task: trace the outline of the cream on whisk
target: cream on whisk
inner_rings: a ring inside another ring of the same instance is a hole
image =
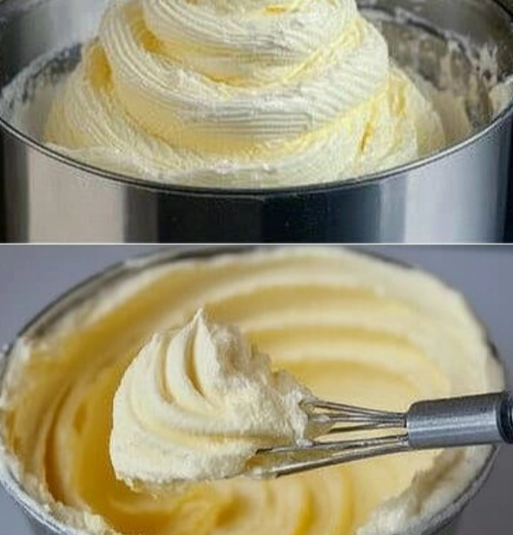
[[[114,397],[113,426],[110,442],[110,456],[117,476],[131,484],[156,486],[168,484],[176,480],[213,480],[238,475],[245,471],[246,463],[261,447],[292,443],[307,437],[307,415],[300,407],[300,402],[311,395],[286,372],[271,372],[269,358],[250,346],[238,329],[210,322],[201,309],[189,324],[182,328],[154,335],[128,368]]]

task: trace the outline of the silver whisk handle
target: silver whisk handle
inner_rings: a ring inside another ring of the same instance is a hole
[[[409,445],[414,449],[433,449],[488,444],[513,443],[513,396],[507,393],[500,393],[449,399],[421,402],[413,404],[406,415],[406,423]]]

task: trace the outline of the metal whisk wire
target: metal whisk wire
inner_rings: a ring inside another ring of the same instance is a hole
[[[409,449],[407,434],[403,432],[394,435],[347,440],[316,440],[306,441],[302,444],[282,446],[260,450],[259,455],[264,462],[252,469],[251,476],[268,478],[282,476],[357,460],[387,453],[396,453]],[[345,433],[368,432],[386,429],[399,429],[405,427],[405,414],[401,413],[362,408],[334,402],[313,399],[303,402],[303,408],[308,415],[310,425],[316,427],[325,435]],[[301,458],[308,454],[308,459]],[[281,459],[277,463],[277,455]],[[262,458],[267,455],[267,461]]]
[[[310,422],[314,424],[325,425],[330,425],[329,433],[333,434],[341,432],[350,432],[390,428],[396,428],[404,426],[405,422],[405,414],[397,412],[393,412],[369,409],[356,407],[349,405],[319,400],[316,399],[303,402],[303,408],[310,416]],[[315,413],[314,410],[321,410],[324,412]]]
[[[363,408],[316,399],[305,402],[302,406],[308,415],[311,428],[315,430],[315,439],[296,444],[263,449],[258,452],[247,474],[257,478],[272,478],[378,456],[415,450],[444,448],[486,444],[513,443],[513,397],[505,392],[499,393],[419,402],[414,404],[404,413]],[[353,435],[361,432],[363,436],[337,440],[325,440],[330,436],[337,434]],[[368,434],[388,430],[396,430],[394,434],[373,436]]]

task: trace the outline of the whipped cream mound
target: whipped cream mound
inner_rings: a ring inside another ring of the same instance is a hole
[[[359,14],[355,0],[286,2],[278,4],[272,0],[200,0],[128,0],[112,2],[102,19],[98,36],[84,48],[83,58],[55,99],[46,126],[45,141],[58,151],[95,166],[143,178],[184,185],[239,187],[271,187],[321,183],[353,178],[404,164],[442,149],[448,143],[439,114],[405,73],[391,63],[387,43],[382,34]]]
[[[239,475],[246,471],[246,464],[259,448],[293,443],[305,439],[307,432],[307,414],[300,408],[300,402],[310,396],[307,390],[295,382],[291,375],[283,371],[271,372],[269,358],[250,346],[237,328],[211,323],[201,309],[184,328],[154,335],[128,368],[114,397],[113,426],[110,442],[110,455],[117,477],[132,486],[165,486],[177,480],[215,480]]]

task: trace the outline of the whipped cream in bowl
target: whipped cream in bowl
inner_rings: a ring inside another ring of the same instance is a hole
[[[501,82],[496,53],[446,35],[443,40],[415,26],[415,37],[391,31],[377,9],[358,10],[356,0],[286,2],[205,0],[198,2],[159,0],[125,0],[109,3],[95,36],[81,47],[81,59],[61,81],[51,92],[45,80],[30,102],[19,103],[22,87],[32,77],[29,72],[4,92],[2,116],[56,152],[100,169],[169,185],[247,189],[287,188],[356,179],[387,171],[433,155],[464,140],[485,126],[509,104],[511,91],[502,92],[500,101],[490,95]],[[423,58],[438,64],[435,71],[423,68]],[[458,62],[472,71],[466,75],[452,64]],[[440,41],[449,45],[446,51],[441,50]],[[402,50],[416,51],[408,57]]]
[[[234,474],[254,448],[267,441],[291,441],[303,435],[303,418],[292,409],[305,392],[288,374],[321,398],[390,410],[403,410],[414,400],[501,390],[505,377],[483,330],[460,295],[429,274],[341,248],[283,247],[175,258],[168,253],[133,261],[103,274],[59,300],[19,337],[7,354],[7,364],[0,383],[0,481],[50,533],[124,535],[138,533],[149,535],[244,533],[356,534],[421,535],[433,533],[452,520],[482,485],[492,465],[494,450],[488,447],[411,453],[367,460],[272,480],[257,481]],[[231,475],[225,480],[204,480],[198,472],[204,468]],[[171,483],[179,470],[199,480],[184,485]],[[249,441],[233,435],[235,423],[253,430]],[[288,407],[297,417],[283,419]],[[273,355],[271,370],[265,354]],[[214,448],[204,447],[214,437]],[[164,494],[155,490],[164,484]]]

